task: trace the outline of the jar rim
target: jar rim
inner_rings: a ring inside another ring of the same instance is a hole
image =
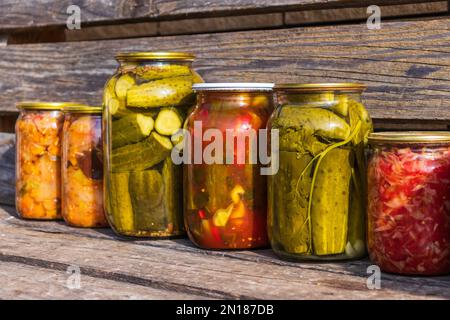
[[[198,83],[193,85],[192,89],[195,91],[211,91],[222,92],[226,91],[230,92],[239,91],[273,91],[274,83],[263,83],[241,82],[237,82],[235,83]]]
[[[64,112],[71,113],[82,113],[97,114],[101,114],[103,110],[104,109],[100,106],[79,105],[78,105],[72,105],[68,106],[65,106],[63,109]]]
[[[275,84],[274,89],[276,91],[286,91],[305,92],[332,91],[337,90],[339,91],[343,91],[360,92],[364,91],[367,87],[367,85],[360,83],[281,83],[279,84]]]
[[[127,61],[136,61],[157,60],[167,60],[188,61],[192,61],[196,58],[194,54],[183,52],[156,51],[152,52],[122,52],[115,55],[116,60],[120,62]]]
[[[398,143],[403,144],[426,143],[450,143],[450,132],[444,131],[400,131],[396,132],[392,131],[390,132],[384,132],[370,133],[368,139],[370,144],[394,144]]]
[[[24,101],[17,103],[16,107],[20,110],[55,110],[60,111],[64,108],[70,106],[75,106],[80,105],[80,103],[72,102],[52,102],[32,101]]]

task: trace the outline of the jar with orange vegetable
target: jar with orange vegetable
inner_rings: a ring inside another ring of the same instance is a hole
[[[102,108],[82,105],[70,106],[64,108],[65,118],[63,130],[62,165],[62,215],[67,224],[77,227],[105,227],[108,225],[104,214],[103,205],[103,173],[102,138]]]
[[[16,141],[17,145],[16,164],[16,208],[20,217],[26,219],[53,220],[61,218],[60,206],[61,166],[61,133],[64,117],[62,108],[71,103],[23,102],[17,106],[20,111],[20,115],[16,123]]]

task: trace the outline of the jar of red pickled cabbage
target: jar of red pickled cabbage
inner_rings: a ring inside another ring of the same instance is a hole
[[[368,247],[370,257],[383,271],[402,274],[419,275],[441,275],[450,273],[450,132],[383,132],[369,135],[370,151],[368,169]]]

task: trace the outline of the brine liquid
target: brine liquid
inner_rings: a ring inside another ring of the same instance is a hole
[[[266,223],[266,204],[265,177],[259,174],[259,166],[253,165],[189,165],[185,166],[185,181],[191,181],[185,184],[187,194],[185,206],[185,223],[191,240],[200,247],[219,249],[233,249],[262,247],[267,246]]]

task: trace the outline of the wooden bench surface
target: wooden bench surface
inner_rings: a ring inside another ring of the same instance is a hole
[[[5,284],[0,289],[0,298],[56,298],[79,299],[94,298],[199,299],[450,299],[450,277],[418,278],[381,274],[381,289],[369,290],[366,284],[368,276],[367,268],[370,264],[368,260],[340,263],[296,263],[282,261],[275,257],[271,250],[239,251],[208,251],[195,248],[187,239],[169,240],[120,241],[110,229],[80,229],[68,227],[61,222],[42,222],[18,220],[13,207],[0,207],[0,234],[2,241],[0,248],[0,276]],[[68,289],[68,267],[78,267],[81,271],[81,289]]]

